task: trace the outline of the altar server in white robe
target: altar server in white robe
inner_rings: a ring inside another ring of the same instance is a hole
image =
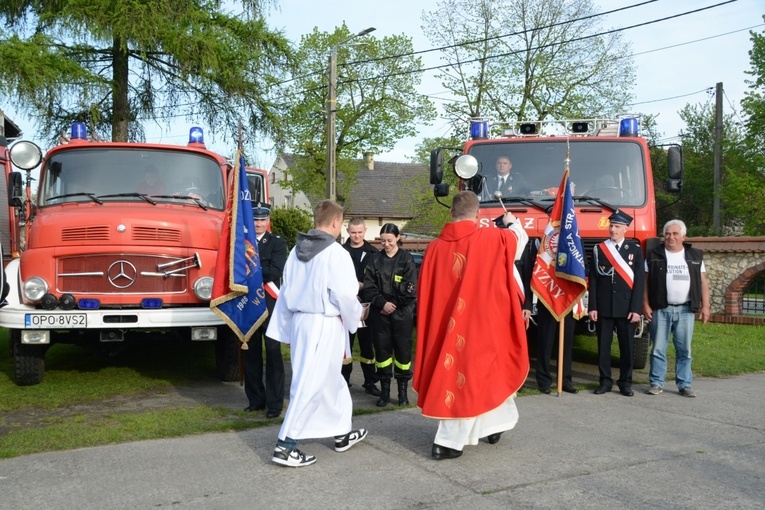
[[[349,332],[355,332],[361,319],[362,307],[357,297],[358,285],[352,260],[348,252],[336,241],[342,230],[343,210],[338,204],[330,200],[322,200],[314,210],[314,228],[307,233],[299,233],[295,247],[291,251],[285,266],[283,283],[267,332],[269,337],[290,345],[292,376],[289,403],[272,459],[276,463],[290,467],[300,467],[312,464],[317,460],[315,456],[305,454],[296,447],[301,439],[335,436],[335,451],[343,452],[366,437],[366,429],[352,430],[352,401],[348,387],[341,373],[343,358],[350,355]]]

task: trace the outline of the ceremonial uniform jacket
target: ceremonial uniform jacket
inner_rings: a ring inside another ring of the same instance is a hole
[[[614,268],[599,244],[593,248],[593,255],[590,261],[589,280],[589,292],[588,307],[589,311],[597,311],[600,317],[626,318],[632,312],[640,314],[642,310],[642,304],[645,281],[644,257],[640,246],[625,239],[618,253],[634,273],[632,289],[618,271]],[[612,243],[609,239],[605,243]]]
[[[282,277],[287,257],[287,250],[286,241],[279,236],[267,231],[258,242],[258,249],[260,261],[262,268],[263,283],[273,282],[277,287],[281,286]],[[266,291],[266,303],[270,316],[273,312],[274,306],[276,300]]]
[[[522,175],[511,172],[506,178],[505,184],[501,190],[499,188],[499,177],[496,173],[493,175],[487,178],[487,192],[491,197],[497,191],[501,191],[503,197],[518,196],[527,196],[530,192],[530,187],[527,181]]]

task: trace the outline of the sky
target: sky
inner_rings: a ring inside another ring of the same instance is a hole
[[[749,30],[764,33],[765,2],[761,0],[739,0],[728,3],[724,0],[659,0],[642,6],[606,16],[601,26],[606,29],[624,28],[642,24],[646,25],[621,31],[624,41],[632,46],[636,71],[633,110],[657,115],[658,132],[670,142],[684,126],[677,112],[687,104],[714,102],[715,83],[723,82],[723,109],[725,114],[741,115],[740,102],[748,88],[745,82],[750,67],[748,52],[751,48]],[[367,36],[379,38],[401,34],[412,37],[414,50],[423,51],[433,47],[422,32],[422,14],[436,9],[438,0],[387,0],[383,2],[361,2],[354,0],[277,0],[278,4],[268,15],[269,27],[283,31],[297,46],[301,37],[317,27],[319,31],[330,32],[345,22],[352,34],[371,26],[377,29]],[[449,129],[442,119],[423,126],[418,137],[402,139],[392,151],[374,156],[376,161],[408,162],[421,138],[446,135]],[[176,144],[186,144],[189,125],[176,124],[168,128],[149,128],[146,141]],[[35,141],[45,149],[45,142],[40,140],[30,120],[5,105],[5,114],[20,126],[26,138]],[[435,78],[436,71],[430,71],[424,76],[418,92],[432,96],[443,96],[443,89]],[[265,144],[249,155],[249,164],[270,168],[275,156]],[[594,0],[601,12],[643,3],[645,0]],[[224,155],[232,155],[234,145],[207,133],[208,147]],[[422,54],[423,67],[439,65],[438,52]],[[648,22],[723,3],[707,10],[654,23]]]

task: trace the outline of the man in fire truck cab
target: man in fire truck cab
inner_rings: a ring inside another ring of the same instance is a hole
[[[501,197],[518,196],[527,196],[530,190],[528,184],[522,175],[515,173],[511,174],[512,166],[512,162],[508,156],[502,155],[496,159],[496,174],[490,177],[485,185],[488,193],[491,198],[501,193]]]
[[[165,186],[159,177],[159,173],[158,169],[155,165],[151,164],[145,167],[143,180],[139,182],[136,188],[137,193],[153,195],[160,195],[165,194]]]

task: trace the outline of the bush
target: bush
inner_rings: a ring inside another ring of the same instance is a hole
[[[313,227],[313,220],[311,214],[304,210],[299,208],[289,207],[274,207],[271,212],[271,231],[275,234],[279,235],[285,239],[289,250],[295,245],[298,232],[306,232]]]

